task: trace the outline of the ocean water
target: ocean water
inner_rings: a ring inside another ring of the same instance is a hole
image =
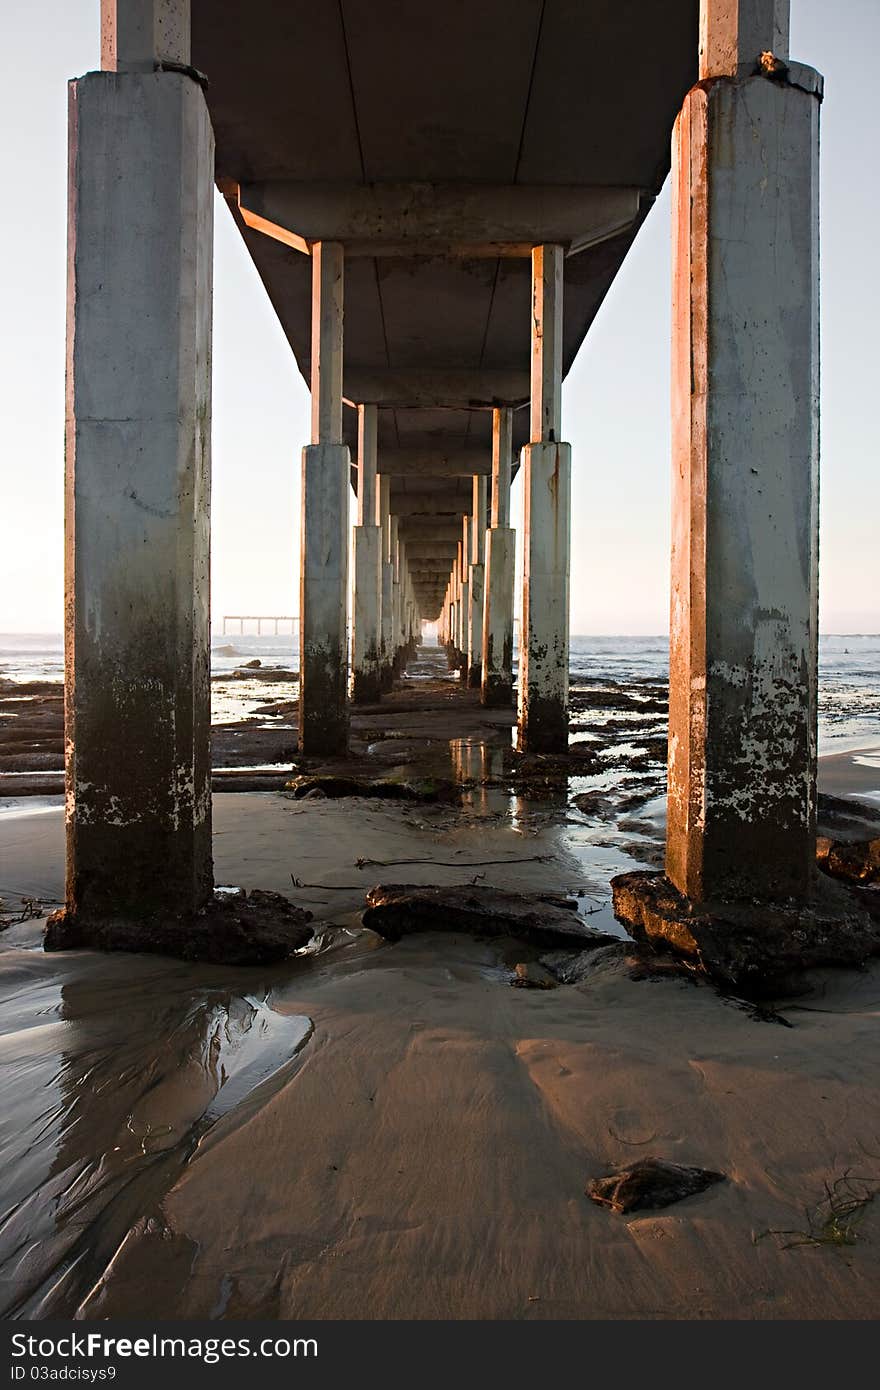
[[[820,636],[819,709],[820,747],[825,751],[844,751],[880,741],[880,634],[834,635]],[[571,640],[571,683],[630,685],[644,681],[665,681],[668,677],[668,646],[666,636],[602,636],[574,635]],[[63,644],[60,635],[0,634],[0,676],[18,681],[63,679]],[[258,658],[264,664],[298,668],[298,652],[292,635],[212,635],[212,670],[215,675],[230,673],[244,662]]]

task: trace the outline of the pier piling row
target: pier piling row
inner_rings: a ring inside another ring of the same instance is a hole
[[[520,749],[562,755],[567,749],[572,468],[591,469],[564,439],[562,382],[671,165],[673,184],[673,497],[668,878],[689,900],[806,897],[813,879],[815,829],[818,509],[818,136],[822,78],[788,54],[788,0],[640,2],[618,12],[537,4],[532,0],[487,0],[472,17],[445,24],[443,0],[392,24],[396,8],[376,0],[365,28],[353,9],[288,0],[252,13],[232,0],[102,0],[101,69],[70,83],[66,634],[68,911],[86,916],[198,910],[212,892],[209,775],[209,554],[212,207],[216,184],[250,253],[311,392],[311,431],[301,459],[300,751],[317,757],[346,755],[350,704],[375,703],[403,672],[426,622],[435,623],[451,665],[487,706],[517,703]],[[515,543],[509,495],[516,474],[524,490],[518,681],[513,662]],[[626,50],[633,66],[625,85],[600,55]],[[486,102],[485,71],[498,78]],[[383,119],[393,89],[396,119]]]

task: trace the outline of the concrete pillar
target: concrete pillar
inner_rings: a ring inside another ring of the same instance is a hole
[[[457,643],[458,663],[461,679],[466,681],[469,634],[469,580],[470,558],[470,518],[467,514],[462,520],[462,538],[459,549],[460,584],[459,589],[459,607],[457,629]]]
[[[390,549],[392,574],[391,593],[391,651],[392,671],[395,676],[400,673],[400,661],[401,641],[400,637],[401,621],[401,578],[399,528],[399,518],[395,515],[391,515],[389,520],[391,543]]]
[[[113,70],[90,73],[70,84],[66,425],[66,569],[67,912],[82,924],[190,914],[201,908],[212,893],[210,769],[209,497],[210,489],[213,137],[202,88],[184,73],[155,71],[155,49],[144,68],[133,62],[125,30],[113,44]]]
[[[377,479],[377,519],[380,525],[381,571],[381,610],[380,681],[382,691],[387,693],[393,688],[393,566],[391,555],[390,475],[380,475]]]
[[[508,408],[496,408],[493,413],[493,441],[490,527],[486,534],[485,583],[483,622],[483,667],[480,703],[491,708],[509,706],[513,700],[513,620],[515,569],[515,531],[509,526],[512,461],[512,411]]]
[[[346,753],[348,744],[347,667],[348,533],[349,450],[342,442],[342,354],[344,258],[341,244],[316,242],[312,250],[312,292],[311,395],[312,443],[303,450],[302,465],[300,647],[300,748],[304,754],[324,756]]]
[[[487,512],[487,478],[476,474],[473,479],[473,498],[470,533],[471,557],[469,576],[468,660],[467,669],[467,683],[470,688],[480,689],[482,682],[483,658],[484,561]]]
[[[787,7],[774,0],[742,0],[737,4],[703,3],[700,85],[688,93],[673,138],[673,515],[667,876],[692,900],[803,897],[814,875],[816,774],[818,396],[818,149],[821,79],[813,70],[787,61]]]
[[[163,64],[185,66],[190,65],[191,33],[190,0],[101,0],[101,68],[106,71],[151,73]]]
[[[469,606],[469,582],[461,580],[459,586],[459,598],[457,606],[457,637],[456,641],[457,665],[462,679],[466,679]]]
[[[376,463],[377,409],[375,404],[359,405],[358,478],[358,523],[353,529],[354,580],[352,623],[352,673],[351,696],[354,703],[373,703],[381,697],[381,527],[377,522],[378,497]]]
[[[570,558],[570,445],[559,442],[561,423],[563,249],[558,245],[534,247],[532,261],[532,320],[531,443],[522,450],[524,473],[524,566],[520,655],[519,746],[529,752],[564,752],[568,745],[569,581]]]

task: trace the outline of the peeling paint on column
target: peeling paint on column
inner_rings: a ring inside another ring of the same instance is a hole
[[[377,525],[359,525],[353,529],[354,584],[353,588],[351,697],[354,704],[375,703],[380,699],[382,686],[381,654],[381,528]]]
[[[815,872],[818,490],[818,76],[795,64],[797,82],[783,74],[704,81],[689,94],[676,126],[673,149],[673,537],[667,874],[679,890],[695,901],[715,897],[791,898],[807,895]]]
[[[211,894],[209,594],[211,291],[213,192],[213,140],[203,94],[197,84],[179,72],[92,73],[70,85],[70,147],[66,436],[65,679],[67,910],[81,921],[185,914],[199,909]]]
[[[307,755],[331,755],[347,752],[349,719],[348,712],[347,608],[348,588],[348,521],[347,508],[350,461],[348,447],[335,444],[306,445],[302,457],[303,493],[301,521],[300,648],[300,750]]]
[[[571,447],[563,443],[528,444],[523,451],[525,474],[524,558],[519,707],[520,747],[529,752],[561,752],[568,748],[570,485]]]
[[[480,689],[482,684],[483,664],[482,657],[485,568],[483,564],[471,564],[469,571],[469,599],[467,669],[467,684],[469,688]]]
[[[513,622],[516,532],[511,528],[494,526],[487,534],[485,591],[483,617],[483,641],[485,656],[481,696],[481,704],[490,707],[506,707],[513,703]]]

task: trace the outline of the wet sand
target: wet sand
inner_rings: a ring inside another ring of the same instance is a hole
[[[632,979],[625,960],[608,958],[584,984],[531,993],[508,987],[517,945],[427,934],[389,946],[340,918],[317,952],[268,972],[223,971],[137,957],[42,954],[36,923],[14,928],[0,956],[3,1011],[5,1220],[0,1236],[3,1305],[7,1315],[100,1317],[809,1318],[874,1317],[880,1267],[878,1211],[868,1206],[854,1247],[793,1244],[803,1231],[827,1181],[878,1174],[880,1110],[875,1077],[880,970],[817,976],[812,994],[783,1011],[792,1028],[758,1019],[705,987],[674,979]],[[617,1216],[584,1198],[585,1181],[649,1153],[722,1170],[729,1181],[666,1210]]]
[[[41,952],[39,920],[12,927],[0,937],[0,1055],[6,1080],[1,1132],[5,1203],[0,1235],[0,1305],[7,1316],[403,1318],[874,1318],[880,1275],[880,1199],[867,1205],[851,1246],[804,1239],[823,1230],[824,1183],[866,1196],[880,1189],[880,1097],[876,1086],[880,969],[814,973],[810,993],[763,1014],[721,997],[708,985],[633,969],[623,945],[600,951],[582,983],[535,991],[511,988],[515,965],[538,954],[518,943],[425,933],[390,946],[359,925],[364,894],[375,882],[492,883],[505,888],[580,892],[579,909],[606,928],[609,875],[656,860],[662,841],[661,771],[648,744],[664,714],[659,692],[637,691],[635,715],[621,692],[599,718],[615,721],[573,779],[510,759],[508,717],[486,715],[439,680],[429,661],[392,711],[358,716],[355,765],[379,777],[445,769],[465,784],[463,806],[318,799],[291,802],[269,792],[214,795],[216,881],[284,891],[317,916],[317,940],[295,959],[270,969],[199,967],[153,957]],[[0,896],[60,897],[63,879],[62,809],[55,798],[20,803],[21,814],[0,819]],[[649,1154],[723,1171],[728,1181],[662,1211],[615,1215],[584,1197],[586,1181]],[[578,720],[589,743],[597,701],[589,691]],[[567,799],[598,793],[587,813]]]

